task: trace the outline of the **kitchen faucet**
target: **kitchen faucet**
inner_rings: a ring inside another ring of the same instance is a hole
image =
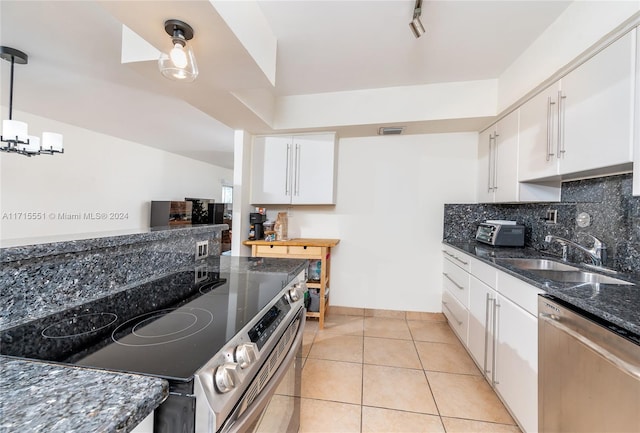
[[[587,234],[586,235],[593,239],[594,243],[593,247],[589,249],[577,243],[567,239],[549,234],[545,238],[545,242],[552,243],[550,242],[556,241],[562,245],[562,260],[567,261],[568,246],[570,245],[587,254],[595,266],[601,267],[603,261],[606,257],[606,246],[601,240],[591,235]]]

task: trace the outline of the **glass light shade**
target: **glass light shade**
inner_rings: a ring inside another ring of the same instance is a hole
[[[50,132],[43,132],[42,137],[42,145],[41,150],[47,152],[63,152],[63,138],[62,134]]]
[[[191,82],[195,80],[198,74],[198,70],[195,58],[193,52],[188,44],[183,47],[178,48],[176,43],[171,50],[169,55],[165,53],[162,53],[158,61],[159,69],[163,76],[176,81]]]
[[[13,120],[3,120],[2,125],[2,137],[4,141],[16,141],[24,143],[28,140],[28,127],[27,123]]]
[[[20,151],[31,154],[35,154],[39,153],[40,149],[40,138],[36,136],[28,136],[29,143],[18,143],[17,148]]]

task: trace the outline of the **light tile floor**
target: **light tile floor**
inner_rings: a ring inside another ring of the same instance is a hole
[[[392,433],[471,432],[520,433],[519,429],[446,322],[437,315],[435,320],[409,320],[394,318],[339,315],[333,314],[326,317],[324,330],[319,330],[317,321],[308,319],[304,334],[300,433]]]

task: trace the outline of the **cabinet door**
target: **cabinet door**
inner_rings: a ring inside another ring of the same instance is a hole
[[[490,127],[479,134],[478,149],[478,167],[477,172],[478,176],[477,189],[477,203],[492,203],[494,199],[494,180],[493,176],[495,159],[494,158],[494,144],[495,124]]]
[[[511,202],[518,201],[518,174],[517,170],[518,158],[518,144],[519,114],[518,109],[505,117],[498,122],[496,130],[496,137],[494,141],[495,150],[494,151],[494,202]]]
[[[469,314],[468,337],[468,347],[469,351],[485,376],[490,380],[492,371],[494,347],[493,327],[492,326],[494,318],[494,308],[496,296],[496,292],[473,275],[470,276],[470,293]]]
[[[256,137],[253,145],[252,154],[251,195],[250,203],[255,204],[287,204],[291,202],[292,179],[292,169],[293,153],[291,137]]]
[[[519,134],[518,179],[522,181],[527,181],[547,178],[558,175],[558,161],[556,156],[557,128],[557,102],[559,87],[558,82],[543,91],[524,104],[519,109],[520,121]]]
[[[513,414],[526,432],[536,432],[538,423],[538,379],[537,374],[538,360],[538,331],[537,318],[502,296],[498,294],[497,309],[497,334],[495,387]]]
[[[313,135],[297,136],[293,138],[293,182],[292,204],[335,204],[335,161],[336,143],[334,134]]]
[[[635,73],[635,33],[631,31],[562,79],[562,94],[560,116],[560,174],[574,173],[618,165],[632,162],[634,85]]]

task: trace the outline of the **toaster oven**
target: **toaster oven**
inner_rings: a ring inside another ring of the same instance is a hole
[[[520,247],[524,246],[524,235],[525,229],[523,225],[515,224],[505,224],[485,222],[480,224],[477,230],[475,239],[480,242],[496,246],[511,246]]]

